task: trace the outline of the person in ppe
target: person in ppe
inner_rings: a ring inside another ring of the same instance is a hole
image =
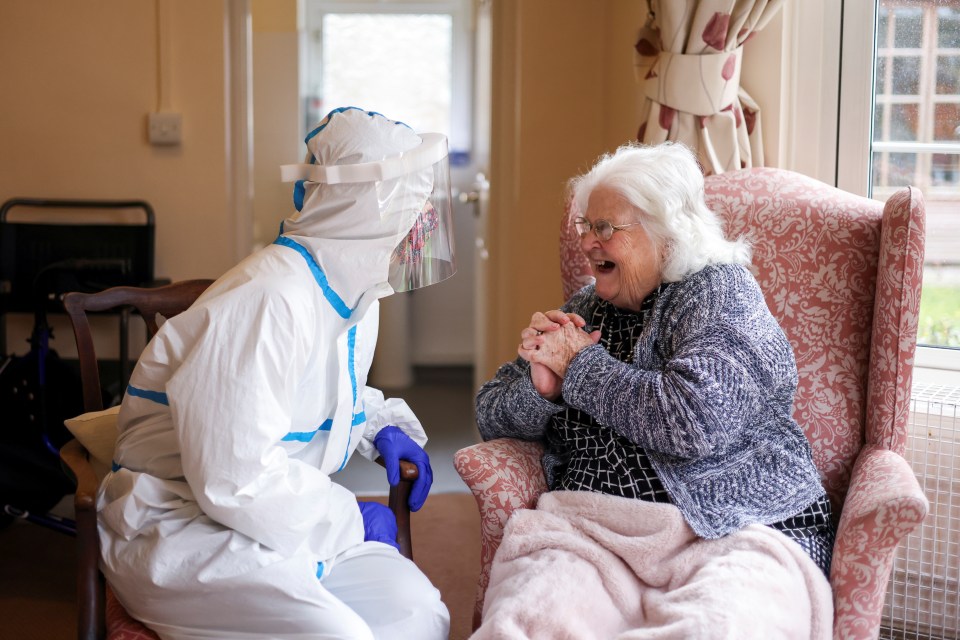
[[[396,482],[401,458],[416,463],[421,476],[411,492],[410,508],[420,509],[432,479],[422,426],[406,404],[365,385],[378,333],[378,298],[442,280],[454,272],[446,139],[438,134],[417,135],[408,127],[374,112],[348,108],[334,110],[307,136],[307,163],[282,169],[294,181],[295,213],[284,221],[278,239],[226,272],[186,311],[164,323],[137,363],[120,409],[114,469],[103,481],[98,498],[103,573],[123,606],[163,638],[448,638],[449,613],[429,580],[395,548],[396,522],[385,505],[360,502],[334,479],[355,451],[371,459],[383,455],[391,482]]]

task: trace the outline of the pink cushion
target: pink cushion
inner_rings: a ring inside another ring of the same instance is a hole
[[[116,597],[111,588],[107,584],[105,597],[106,601],[106,628],[108,640],[159,640],[159,636],[153,631],[145,626],[139,621],[131,617]]]

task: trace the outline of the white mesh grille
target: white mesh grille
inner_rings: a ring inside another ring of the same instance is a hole
[[[930,504],[930,511],[924,522],[897,549],[884,607],[881,638],[912,639],[941,638],[957,639],[960,635],[960,505],[960,388],[940,385],[918,384],[913,387],[910,415],[910,429],[905,456],[915,473]]]

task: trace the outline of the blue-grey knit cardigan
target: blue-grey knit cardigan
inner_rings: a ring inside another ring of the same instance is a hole
[[[803,510],[824,492],[809,444],[790,412],[799,377],[790,343],[769,311],[753,275],[741,265],[710,266],[664,289],[656,302],[627,364],[614,358],[599,344],[584,349],[572,359],[564,379],[560,404],[542,398],[530,382],[529,364],[521,359],[506,364],[478,391],[477,422],[484,440],[502,437],[541,441],[552,416],[568,405],[587,412],[600,424],[644,448],[675,505],[698,535],[714,539],[753,523],[776,523]],[[599,301],[592,285],[579,290],[562,308],[589,319]],[[555,459],[548,453],[543,460],[548,468]]]

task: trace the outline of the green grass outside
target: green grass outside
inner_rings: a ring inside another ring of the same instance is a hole
[[[941,346],[960,347],[960,285],[953,286],[935,285],[924,285],[922,289],[918,333],[918,344],[923,344]]]

